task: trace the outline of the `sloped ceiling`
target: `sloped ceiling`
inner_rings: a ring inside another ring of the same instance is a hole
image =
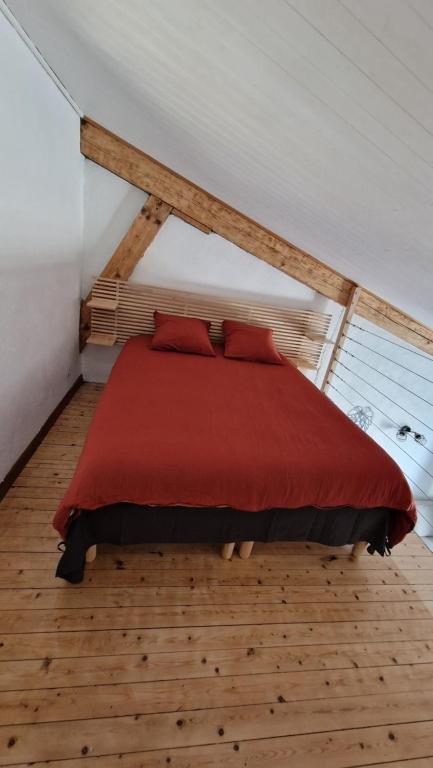
[[[78,103],[83,112],[227,202],[431,326],[433,321],[433,7],[431,0],[185,0],[8,0],[9,7]]]

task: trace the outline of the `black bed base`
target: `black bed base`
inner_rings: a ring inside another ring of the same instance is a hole
[[[369,553],[379,552],[383,556],[387,550],[389,521],[393,511],[385,508],[361,509],[346,507],[324,510],[312,507],[293,509],[274,509],[257,512],[248,512],[227,508],[151,507],[124,503],[119,503],[90,511],[84,510],[72,520],[63,552],[57,567],[56,575],[72,583],[82,582],[87,548],[95,544],[186,543],[220,543],[248,541],[307,541],[336,546],[365,541],[369,543]]]

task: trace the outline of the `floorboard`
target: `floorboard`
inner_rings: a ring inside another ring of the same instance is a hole
[[[215,545],[145,545],[137,547],[102,547],[95,562],[88,566],[83,583],[73,587],[53,577],[58,555],[51,518],[71,477],[102,386],[85,383],[75,395],[0,505],[0,766],[49,765],[53,768],[224,768],[287,768],[431,768],[433,764],[433,555],[414,533],[388,558],[363,554],[355,564],[348,560],[349,549],[302,543],[257,544],[250,561],[223,561]]]

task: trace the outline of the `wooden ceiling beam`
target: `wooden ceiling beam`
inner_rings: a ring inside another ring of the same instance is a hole
[[[192,226],[193,226],[201,231],[206,234],[210,234],[213,230],[211,228],[197,221],[191,217],[176,209],[172,209],[172,214],[178,218],[182,219],[185,222]]]
[[[361,292],[357,307],[356,314],[368,320],[374,324],[386,330],[423,351],[433,355],[433,330],[364,288]]]
[[[166,202],[179,212],[187,216],[248,252],[341,304],[346,304],[353,283],[302,250],[226,204],[141,151],[89,119],[84,117],[81,126],[81,151],[84,156],[139,188],[153,194]]]
[[[165,202],[175,213],[204,231],[212,231],[274,267],[318,292],[344,306],[349,305],[355,283],[289,242],[233,208],[88,118],[83,118],[81,125],[81,151],[84,156],[137,187]],[[356,313],[400,338],[426,352],[433,354],[433,330],[391,305],[385,300],[362,288],[359,295]]]

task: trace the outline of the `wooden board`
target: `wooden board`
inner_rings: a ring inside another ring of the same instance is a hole
[[[150,761],[155,760],[153,750],[178,749],[209,745],[215,739],[219,745],[247,742],[253,733],[260,733],[265,740],[302,734],[313,734],[333,730],[337,720],[343,730],[350,726],[355,718],[361,729],[389,723],[392,718],[393,725],[416,721],[422,710],[426,719],[433,720],[433,700],[431,689],[424,692],[407,692],[405,698],[405,706],[401,708],[401,692],[371,695],[335,696],[325,709],[321,700],[281,701],[284,697],[272,691],[268,702],[255,705],[212,705],[209,700],[205,709],[194,708],[166,713],[134,712],[141,703],[131,698],[127,707],[131,714],[122,716],[89,717],[72,724],[66,721],[15,725],[13,730],[15,741],[12,754],[15,760],[60,760],[83,753],[95,756],[107,754],[107,748],[115,743],[121,753],[148,751]],[[11,730],[9,726],[0,726],[0,740],[7,739]],[[107,705],[112,691],[107,691],[105,700]],[[214,692],[209,684],[203,692]]]
[[[106,545],[87,569],[83,583],[74,587],[54,578],[57,538],[50,526],[51,516],[72,474],[94,408],[103,388],[85,384],[67,407],[0,506],[0,765],[50,764],[50,768],[155,768],[203,766],[207,768],[348,768],[429,768],[433,761],[433,555],[413,533],[389,558],[363,554],[355,564],[348,560],[349,549],[302,543],[257,544],[250,561],[223,561],[216,546],[155,544],[122,548]]]
[[[89,335],[87,339],[87,343],[98,346],[105,346],[112,347],[116,342],[116,335],[113,333],[106,333],[94,332]]]
[[[179,768],[238,768],[246,766],[253,768],[340,768],[359,768],[372,764],[364,761],[373,755],[379,755],[389,768],[394,768],[396,764],[405,768],[431,768],[431,758],[421,759],[419,767],[417,759],[408,763],[406,754],[420,756],[433,753],[432,720],[423,722],[345,729],[275,738],[258,738],[225,742],[221,739],[217,742],[202,746],[192,746],[180,748],[171,747],[151,752],[119,753],[113,756],[106,753],[102,756],[93,755],[91,746],[83,743],[79,758],[49,762],[50,768],[89,768],[93,766],[107,768],[164,768],[171,764]],[[41,768],[45,763],[36,762],[31,765]],[[29,763],[14,764],[20,768]],[[137,732],[141,724],[138,718]]]

